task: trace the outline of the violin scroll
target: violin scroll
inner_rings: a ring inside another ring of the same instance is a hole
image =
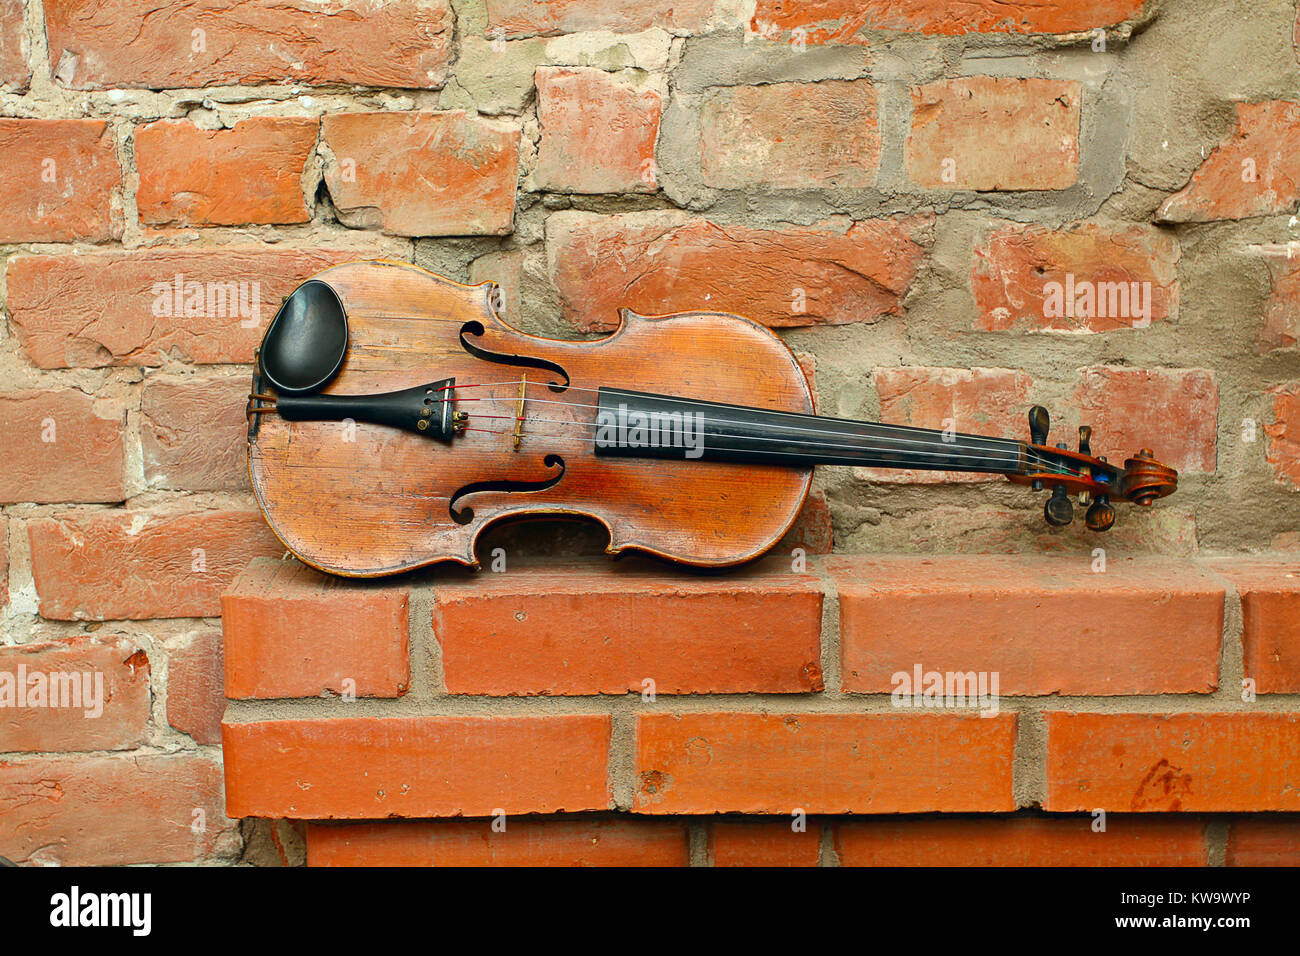
[[[1126,498],[1142,506],[1150,506],[1157,498],[1169,495],[1177,488],[1177,472],[1155,460],[1151,449],[1141,449],[1134,458],[1126,459],[1121,489]]]

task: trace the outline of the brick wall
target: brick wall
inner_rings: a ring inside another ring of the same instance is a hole
[[[1119,0],[1041,3],[425,0],[152,4],[136,0],[0,0],[0,282],[0,673],[91,673],[103,679],[103,712],[0,706],[0,855],[29,862],[301,861],[692,862],[1296,862],[1300,849],[1293,786],[1300,704],[1300,268],[1293,216],[1300,204],[1300,29],[1295,1]],[[473,582],[447,570],[380,586],[331,583],[281,558],[247,488],[242,410],[252,351],[281,296],[326,264],[379,255],[413,262],[461,281],[500,280],[508,319],[531,331],[573,336],[612,328],[616,310],[733,309],[775,327],[800,356],[824,413],[1023,437],[1028,404],[1052,408],[1055,442],[1083,423],[1112,461],[1146,445],[1182,473],[1179,493],[1145,514],[1125,508],[1108,537],[1047,529],[1033,495],[977,476],[823,470],[800,525],[763,566],[705,579],[658,565],[591,566],[597,533],[554,525],[494,533],[508,569]],[[894,707],[891,677],[915,669],[998,674],[999,714]],[[1121,282],[1149,288],[1142,309],[1103,313],[1053,304],[1052,284]],[[393,813],[425,821],[356,824]]]

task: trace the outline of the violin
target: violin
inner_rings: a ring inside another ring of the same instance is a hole
[[[1055,527],[1072,521],[1075,495],[1093,532],[1111,528],[1118,499],[1145,506],[1177,489],[1177,474],[1143,448],[1120,467],[1090,454],[1091,429],[1081,427],[1078,450],[1048,446],[1049,415],[1041,405],[1029,410],[1030,442],[815,415],[809,385],[791,350],[768,328],[740,316],[710,311],[644,317],[624,309],[616,332],[596,341],[556,340],[519,332],[499,318],[497,284],[463,285],[404,262],[369,261],[335,265],[308,279],[283,301],[257,350],[247,411],[250,479],[258,503],[275,535],[305,563],[332,574],[360,577],[386,575],[446,560],[476,567],[475,540],[486,527],[509,517],[542,515],[584,516],[605,526],[611,555],[632,549],[695,566],[731,566],[760,556],[782,538],[800,511],[817,464],[991,473],[1048,494],[1043,515]]]

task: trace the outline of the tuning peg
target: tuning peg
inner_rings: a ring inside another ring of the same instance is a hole
[[[1091,456],[1091,445],[1090,445],[1092,430],[1091,426],[1083,425],[1079,427],[1079,442],[1078,449],[1080,454]],[[1091,500],[1089,493],[1085,490],[1079,492],[1078,501],[1081,506],[1088,505]],[[1083,465],[1082,470],[1084,474],[1090,474],[1090,468]]]
[[[1029,410],[1028,417],[1032,444],[1042,445],[1046,443],[1050,425],[1050,418],[1047,410],[1044,406],[1036,405]],[[1035,479],[1030,486],[1036,491],[1042,490],[1043,485],[1041,480]]]
[[[1085,522],[1088,529],[1099,532],[1108,530],[1113,526],[1116,514],[1106,495],[1098,495],[1086,513]]]
[[[1067,525],[1073,520],[1073,505],[1069,498],[1066,488],[1063,484],[1056,484],[1052,493],[1045,503],[1044,514],[1046,521],[1053,526],[1062,527]]]
[[[1045,445],[1050,428],[1050,417],[1047,409],[1040,405],[1034,405],[1029,411],[1028,416],[1031,436],[1031,440],[1034,444]]]

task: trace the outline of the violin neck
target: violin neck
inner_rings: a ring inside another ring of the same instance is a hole
[[[819,464],[1009,474],[1023,474],[1026,470],[1026,446],[1020,441],[952,432],[784,412],[658,395],[614,388],[600,388],[597,407],[595,451],[597,455],[711,461],[725,461],[805,467]]]

